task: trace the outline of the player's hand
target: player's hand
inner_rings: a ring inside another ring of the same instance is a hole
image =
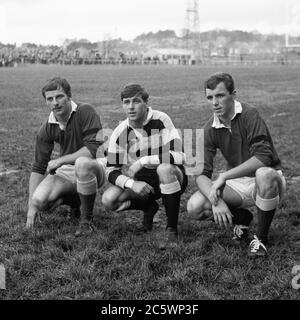
[[[139,172],[143,167],[143,166],[139,160],[138,160],[132,164],[129,168],[127,174],[130,178],[133,178],[137,172]]]
[[[27,216],[26,227],[26,229],[33,229],[34,225],[35,216]]]
[[[137,194],[142,198],[148,197],[152,192],[154,195],[154,190],[152,186],[143,181],[136,181],[133,183],[132,190],[133,191]]]
[[[62,165],[60,158],[57,159],[48,161],[48,165],[46,171],[49,174],[54,174],[57,168],[61,167]]]
[[[216,206],[218,203],[219,197],[220,195],[220,191],[214,188],[214,186],[212,186],[210,192],[208,196],[209,201],[211,202],[212,206]]]
[[[212,209],[215,223],[222,227],[229,228],[227,227],[232,226],[232,220],[233,216],[228,207],[226,203],[221,199],[219,199],[217,206],[212,205]]]
[[[218,200],[221,195],[221,191],[224,187],[226,182],[223,176],[220,174],[218,178],[214,181],[211,187],[211,189],[208,197],[212,205],[216,206],[218,204]]]

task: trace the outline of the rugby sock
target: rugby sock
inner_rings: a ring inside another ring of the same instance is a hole
[[[265,244],[267,243],[268,233],[269,229],[279,202],[279,195],[273,198],[269,199],[261,198],[257,193],[256,197],[257,217],[258,215],[257,228],[257,237]]]
[[[81,204],[79,195],[77,194],[79,193],[74,193],[72,194],[68,194],[64,196],[63,197],[63,202],[62,204],[70,206],[72,208],[79,208]]]
[[[267,244],[268,238],[268,232],[275,213],[276,209],[265,211],[262,210],[257,207],[257,215],[258,219],[257,224],[257,237],[265,244]]]
[[[162,195],[162,200],[165,207],[167,218],[167,228],[170,227],[176,229],[177,229],[178,220],[180,204],[180,196],[181,196],[180,192],[177,192],[177,193],[169,195]]]
[[[253,214],[248,210],[243,208],[233,208],[235,209],[231,209],[231,211],[233,215],[233,224],[236,225],[240,225],[249,226],[253,218]]]
[[[249,210],[242,208],[230,208],[231,212],[233,215],[232,221],[233,223],[233,233],[234,235],[232,239],[235,240],[243,240],[247,242],[248,244],[249,240],[249,231],[248,233],[249,226],[253,218],[253,214]]]
[[[181,186],[178,180],[175,181],[168,184],[160,184],[160,187],[162,195],[162,200],[165,207],[167,219],[167,228],[177,229],[178,220],[180,205],[181,190]]]
[[[130,199],[131,203],[128,209],[126,210],[141,210],[145,212],[147,212],[147,209],[151,207],[154,202],[156,202],[151,196],[150,198],[146,200],[134,199]]]
[[[118,212],[122,210],[142,210],[144,213],[143,221],[144,229],[145,231],[149,231],[152,230],[153,218],[155,215],[158,209],[158,205],[154,198],[150,196],[151,197],[145,200],[139,199],[134,199],[128,200],[122,203],[116,211]]]
[[[77,189],[81,203],[81,207],[82,221],[91,221],[93,216],[93,212],[94,204],[96,196],[97,188],[97,180],[95,176],[94,178],[88,181],[81,181],[77,178]]]

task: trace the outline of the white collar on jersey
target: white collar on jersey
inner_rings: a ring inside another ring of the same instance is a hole
[[[59,125],[60,129],[63,130],[65,129],[65,127],[62,123],[58,122],[53,113],[52,111],[49,116],[48,123],[52,124],[56,124]],[[77,104],[73,101],[71,99],[71,109],[72,107],[68,120],[67,119],[67,123],[70,118],[72,113],[75,112],[76,112],[77,108]]]
[[[234,114],[231,119],[232,120],[237,116],[235,115],[242,113],[242,106],[240,102],[235,100],[234,101]],[[222,128],[227,128],[214,113],[214,120],[212,126],[213,127],[217,129]]]

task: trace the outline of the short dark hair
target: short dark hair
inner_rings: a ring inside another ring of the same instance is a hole
[[[141,85],[133,83],[131,83],[126,85],[125,85],[121,93],[121,102],[124,98],[128,98],[136,96],[141,96],[144,102],[147,102],[149,97],[149,95],[148,93]]]
[[[235,89],[234,81],[231,75],[227,73],[219,72],[210,76],[205,82],[204,86],[204,90],[209,89],[214,90],[217,86],[219,83],[223,82],[226,88],[231,95]]]
[[[71,87],[67,80],[59,77],[55,77],[47,81],[46,85],[42,88],[42,94],[45,99],[45,93],[48,91],[50,91],[62,89],[68,97],[71,97]]]

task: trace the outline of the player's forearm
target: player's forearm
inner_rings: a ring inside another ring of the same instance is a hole
[[[30,204],[33,194],[39,184],[40,184],[44,177],[45,176],[39,173],[33,172],[32,172],[30,176],[29,183],[29,204]]]
[[[108,181],[112,184],[121,187],[123,190],[125,187],[126,182],[131,178],[123,174],[120,167],[116,167],[110,166],[112,167],[107,167],[107,171]]]
[[[197,177],[196,182],[197,185],[199,190],[204,196],[208,198],[211,190],[212,184],[212,183],[211,179],[204,175],[199,175],[201,176]]]
[[[92,158],[92,155],[88,148],[84,146],[85,147],[83,147],[74,153],[65,155],[59,158],[61,165],[68,164],[74,164],[76,160],[80,157],[85,157]]]
[[[45,176],[39,173],[33,172],[32,172],[30,176],[29,183],[29,193],[28,204],[27,219],[26,226],[29,227],[33,227],[35,216],[37,212],[37,208],[35,206],[32,202],[32,197],[34,193],[34,192],[38,186],[42,181],[44,177]]]
[[[249,159],[243,163],[238,166],[231,169],[223,173],[221,173],[222,176],[225,181],[231,179],[239,178],[245,176],[253,176],[258,168],[262,167],[265,165],[263,163],[254,156]]]

